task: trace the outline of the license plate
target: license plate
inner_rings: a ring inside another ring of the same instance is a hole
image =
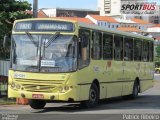
[[[44,99],[44,95],[42,94],[32,94],[32,98],[35,99]]]

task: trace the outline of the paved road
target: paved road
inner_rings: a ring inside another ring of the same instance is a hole
[[[160,80],[160,74],[154,74],[154,79],[156,80]]]
[[[154,119],[160,119],[160,93],[160,75],[155,75],[155,79],[156,79],[154,87],[139,95],[139,97],[135,100],[124,100],[121,98],[112,99],[108,100],[102,101],[98,107],[93,109],[83,109],[78,106],[78,104],[64,104],[50,103],[44,108],[46,109],[38,110],[34,110],[29,107],[30,106],[18,105],[6,105],[0,106],[0,113],[7,113],[16,115],[18,114],[22,114],[24,115],[19,115],[19,119],[17,120],[31,120],[29,119],[35,120],[39,120],[43,119],[50,120],[50,119],[55,120],[63,119],[68,120],[75,120],[73,119],[79,120],[83,119],[83,118],[87,120],[105,120],[107,117],[107,120],[115,120],[115,119],[119,120],[123,119],[124,115],[129,114],[142,114],[140,115],[149,114],[159,114],[158,116],[153,116],[157,118]]]

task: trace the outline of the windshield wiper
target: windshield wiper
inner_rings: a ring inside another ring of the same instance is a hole
[[[48,41],[45,45],[45,48],[49,47],[51,43],[57,39],[60,35],[60,32],[57,32],[51,36]]]
[[[25,31],[26,34],[36,47],[38,47],[38,45],[36,41],[34,41],[34,39],[32,35],[27,31]]]

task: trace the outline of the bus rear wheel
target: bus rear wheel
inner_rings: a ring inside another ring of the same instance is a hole
[[[89,99],[87,101],[83,101],[81,102],[81,106],[85,108],[91,108],[95,107],[98,103],[99,99],[99,91],[97,85],[93,83],[91,86],[89,93]]]
[[[29,104],[31,108],[36,109],[43,109],[46,104],[47,103],[43,100],[29,100]]]

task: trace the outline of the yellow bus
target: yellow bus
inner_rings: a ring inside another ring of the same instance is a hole
[[[93,25],[84,24],[76,21],[48,18],[43,19],[37,18],[31,18],[33,19],[16,20],[13,26],[11,45],[11,67],[9,71],[8,98],[25,98],[29,100],[29,105],[35,109],[40,109],[44,108],[47,102],[79,102],[86,107],[95,107],[98,103],[99,100],[113,97],[122,96],[133,99],[137,97],[139,92],[145,91],[153,86],[153,75],[154,71],[153,54],[153,39],[140,35],[124,32],[107,30],[107,29]]]

